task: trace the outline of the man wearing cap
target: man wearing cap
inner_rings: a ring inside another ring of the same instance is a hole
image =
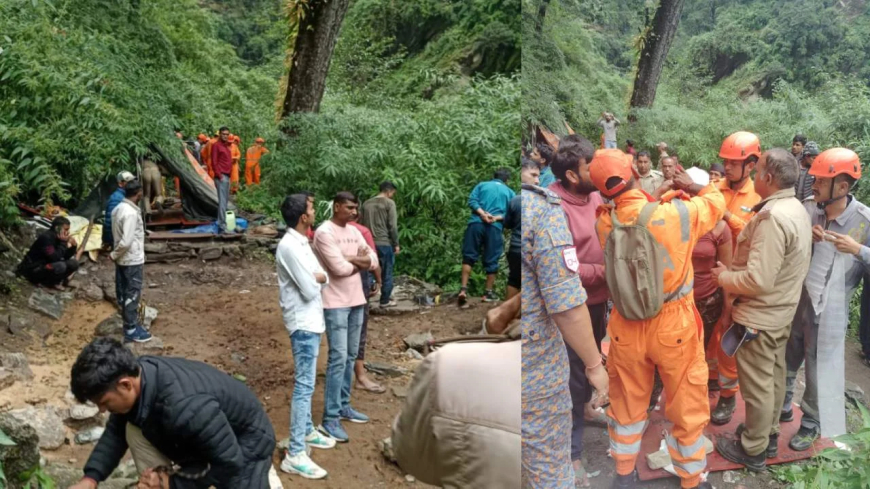
[[[586,293],[579,277],[579,261],[558,195],[536,186],[524,184],[521,191],[523,208],[522,237],[522,425],[522,487],[526,489],[574,489],[575,477],[570,455],[572,402],[569,390],[569,366],[565,344],[573,349],[586,365],[585,372],[587,379],[599,393],[598,405],[606,399],[609,381],[594,340],[586,299]]]
[[[802,202],[807,199],[813,197],[813,183],[815,179],[810,173],[810,169],[816,156],[821,152],[817,142],[811,141],[806,143],[798,160],[800,163],[800,174],[796,183],[795,188],[796,198]]]
[[[711,182],[717,183],[724,178],[725,169],[723,165],[719,163],[715,163],[710,166],[709,174]]]
[[[635,465],[647,419],[647,410],[653,387],[654,369],[658,368],[668,400],[667,417],[675,425],[666,438],[669,453],[683,488],[712,487],[700,478],[706,464],[703,431],[710,417],[707,393],[707,368],[700,338],[701,322],[694,305],[692,290],[692,251],[699,238],[713,229],[722,216],[725,207],[723,197],[714,185],[703,186],[694,183],[685,171],[678,167],[673,183],[678,190],[665,193],[649,217],[647,228],[664,251],[666,259],[663,278],[663,293],[667,298],[659,313],[648,320],[628,320],[615,302],[608,325],[611,342],[608,358],[611,404],[608,410],[611,453],[616,462],[617,476],[614,488],[633,488],[636,480]],[[654,199],[641,190],[629,156],[616,149],[596,151],[590,169],[590,178],[602,195],[612,200],[615,208],[602,207],[596,226],[599,240],[607,255],[607,242],[614,227],[614,215],[623,226],[638,222],[642,210]],[[607,282],[612,296],[617,285]]]
[[[745,425],[737,427],[738,440],[720,437],[715,447],[726,460],[743,465],[749,470],[759,472],[766,469],[766,458],[776,457],[779,428],[780,409],[785,395],[785,349],[801,293],[801,285],[809,267],[811,251],[811,225],[803,205],[794,198],[794,184],[799,173],[795,158],[786,149],[776,148],[764,153],[758,161],[754,187],[763,200],[751,209],[754,215],[738,238],[731,269],[721,265],[712,270],[712,275],[723,288],[732,304],[732,323],[722,339],[723,350],[732,338],[738,342],[736,356],[742,393],[746,410]]]
[[[803,415],[800,429],[790,442],[790,447],[796,451],[808,450],[819,436],[832,437],[845,433],[844,342],[848,325],[850,300],[863,277],[870,269],[870,208],[858,201],[850,192],[861,175],[861,165],[857,153],[845,148],[832,148],[818,155],[807,173],[815,179],[812,189],[813,200],[806,200],[803,204],[810,217],[813,237],[812,257],[785,354],[787,371],[785,400],[782,406],[781,421],[790,421],[793,417],[792,398],[796,375],[802,362],[806,359],[806,387],[801,404]]]
[[[111,251],[113,247],[114,243],[112,232],[112,213],[117,206],[125,199],[125,188],[128,182],[135,180],[135,176],[131,173],[127,171],[122,171],[117,174],[116,178],[118,183],[118,187],[109,197],[105,210],[102,232],[102,245],[104,250]]]
[[[235,194],[238,190],[240,177],[239,173],[241,156],[240,145],[240,138],[236,135],[231,135],[230,139],[231,143],[231,150],[232,166],[230,178],[230,189],[232,194]]]
[[[719,181],[717,186],[725,198],[726,206],[724,218],[731,231],[733,249],[737,249],[739,235],[753,215],[752,208],[761,201],[761,197],[756,193],[751,175],[761,154],[760,141],[756,135],[745,131],[738,131],[728,136],[721,145],[719,157],[723,159],[724,174],[725,178]],[[739,386],[736,362],[735,358],[725,355],[719,347],[719,340],[726,327],[730,326],[730,319],[726,316],[719,324],[718,330],[714,334],[708,347],[718,352],[717,364],[719,379],[720,395],[716,406],[711,414],[711,423],[718,425],[728,424],[736,407],[736,396]]]
[[[264,146],[265,140],[259,136],[255,141],[255,144],[248,148],[246,152],[245,171],[246,186],[260,183],[260,159],[265,155],[269,153],[269,150]]]

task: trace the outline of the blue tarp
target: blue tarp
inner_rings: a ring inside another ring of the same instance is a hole
[[[191,228],[180,229],[171,231],[173,233],[191,234],[202,233],[218,234],[219,232],[217,221],[212,223]],[[236,217],[236,229],[239,230],[244,231],[248,228],[248,223],[246,219],[240,217]]]

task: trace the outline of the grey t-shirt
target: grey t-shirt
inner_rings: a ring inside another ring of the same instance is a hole
[[[617,130],[618,122],[614,119],[608,122],[604,119],[599,119],[598,123],[604,130],[605,140],[610,141],[617,141]]]

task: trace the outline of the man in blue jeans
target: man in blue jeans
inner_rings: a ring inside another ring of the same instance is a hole
[[[502,168],[495,171],[492,180],[482,182],[475,186],[468,199],[468,204],[472,211],[463,239],[462,250],[461,288],[459,296],[459,305],[464,306],[467,300],[467,284],[473,267],[480,257],[483,248],[483,263],[486,276],[486,291],[482,302],[493,302],[499,300],[494,291],[494,284],[499,264],[499,260],[504,250],[503,223],[511,200],[516,193],[506,185],[510,177],[510,170]]]
[[[373,235],[381,271],[382,286],[379,304],[382,308],[395,307],[396,303],[391,297],[393,286],[393,275],[395,256],[399,254],[401,250],[399,245],[397,223],[397,213],[394,199],[397,189],[391,181],[384,181],[380,186],[378,195],[366,201],[362,207],[361,224],[369,229]]]
[[[333,200],[333,216],[316,230],[314,241],[314,248],[328,274],[329,285],[322,293],[327,336],[329,346],[326,379],[326,391],[323,421],[320,427],[321,431],[339,442],[347,442],[350,438],[340,423],[340,419],[356,423],[368,423],[369,417],[351,408],[350,400],[354,363],[357,358],[366,300],[360,275],[360,270],[375,270],[378,265],[377,255],[366,243],[360,231],[349,224],[357,215],[359,206],[357,198],[349,192],[339,192]]]
[[[290,417],[290,446],[280,466],[282,471],[311,479],[321,479],[327,476],[327,472],[312,461],[307,453],[307,446],[323,449],[333,448],[336,441],[315,430],[311,418],[311,401],[315,386],[317,358],[322,335],[325,330],[321,292],[328,284],[328,278],[310,246],[307,233],[315,219],[314,206],[305,194],[294,194],[284,200],[281,209],[288,230],[275,250],[280,294],[279,299],[285,326],[290,336],[295,366],[295,378]]]

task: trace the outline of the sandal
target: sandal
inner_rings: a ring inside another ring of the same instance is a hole
[[[466,288],[462,288],[458,296],[458,303],[459,307],[464,307],[467,303],[467,292]]]

